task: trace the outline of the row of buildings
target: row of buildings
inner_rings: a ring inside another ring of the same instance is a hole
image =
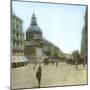
[[[12,16],[12,24],[11,37],[11,58],[12,68],[26,65],[28,64],[28,60],[27,59],[24,55],[24,38],[23,25],[23,21],[13,13]]]
[[[44,58],[48,57],[43,53],[46,51],[52,52],[51,53],[52,56],[55,52],[56,53],[60,56],[60,55],[63,56],[63,54],[60,49],[56,46],[52,44],[52,43],[47,40],[43,38],[42,34],[42,30],[40,28],[37,23],[37,19],[34,13],[33,14],[31,18],[31,22],[30,25],[27,29],[25,35],[26,33],[26,39],[24,40],[23,24],[23,22],[19,17],[14,14],[12,14],[12,26],[11,37],[12,35],[11,40],[12,38],[11,42],[12,46],[11,52],[12,50],[12,67],[15,67],[27,65],[29,63],[39,63],[43,62]]]
[[[84,26],[82,30],[82,34],[81,45],[81,56],[84,60],[84,63],[87,63],[88,51],[88,9],[86,7],[86,10],[84,18]]]
[[[81,38],[81,42],[80,55],[80,59],[79,63],[85,63],[83,64],[87,63],[88,55],[88,9],[86,8],[84,19],[84,25],[82,29],[81,35],[82,37]],[[64,55],[67,60],[70,59],[71,60],[72,59],[73,61],[73,55],[71,54],[64,54]]]

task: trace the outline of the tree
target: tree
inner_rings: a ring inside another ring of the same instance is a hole
[[[78,65],[80,59],[80,55],[78,50],[77,50],[72,53],[73,57],[74,60],[76,65],[76,69],[77,69],[77,65]]]
[[[48,58],[45,58],[44,60],[44,64],[47,65],[49,64]]]
[[[58,54],[57,53],[53,53],[53,56],[54,58],[58,58]]]
[[[44,53],[47,57],[48,56],[49,59],[51,56],[51,52],[49,51],[44,51]]]

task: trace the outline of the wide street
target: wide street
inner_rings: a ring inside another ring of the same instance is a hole
[[[76,70],[75,65],[68,65],[64,62],[61,62],[61,64],[60,62],[56,68],[56,64],[52,65],[52,64],[47,65],[43,65],[42,63],[41,67],[42,65],[42,74],[41,83],[41,87],[54,86],[70,85],[85,84],[87,84],[87,65],[84,70],[82,65],[80,65],[78,66],[78,70]],[[27,66],[13,69],[11,71],[12,76],[11,79],[12,83],[12,87],[13,89],[18,88],[31,88],[35,87],[34,88],[38,86],[38,83],[36,77],[36,72],[38,67],[37,65],[34,71],[33,69],[33,65],[28,64]]]

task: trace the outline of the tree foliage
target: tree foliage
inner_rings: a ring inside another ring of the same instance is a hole
[[[49,57],[51,56],[51,52],[49,51],[44,51],[44,54]]]
[[[48,58],[45,58],[44,60],[44,64],[47,65],[49,64]]]
[[[80,59],[80,55],[78,50],[77,50],[72,53],[74,61],[77,63],[78,63]]]

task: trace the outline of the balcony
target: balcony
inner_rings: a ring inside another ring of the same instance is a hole
[[[24,49],[24,47],[14,46],[11,48],[14,50],[19,50],[23,51]]]

